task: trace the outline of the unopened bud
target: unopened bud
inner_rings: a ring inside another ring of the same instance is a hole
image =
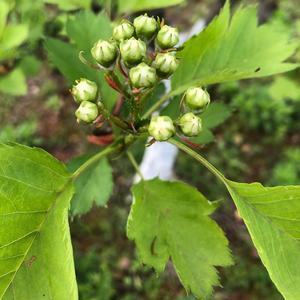
[[[177,68],[179,64],[178,60],[176,58],[173,54],[169,53],[158,53],[153,63],[153,66],[156,68],[157,72],[158,75],[164,78],[164,77],[168,77],[174,73]]]
[[[144,63],[140,63],[139,65],[130,69],[129,74],[130,79],[133,86],[137,88],[147,87],[151,87],[152,86],[156,83],[157,79],[156,70],[153,68]]]
[[[186,113],[181,117],[179,121],[179,125],[181,130],[186,136],[191,136],[189,137],[196,136],[201,132],[202,128],[202,122],[200,118],[199,117],[192,113]]]
[[[160,30],[157,35],[157,42],[160,47],[160,48],[164,49],[173,48],[179,41],[179,33],[177,28],[171,27],[167,25],[164,25]]]
[[[101,65],[105,67],[109,67],[114,63],[116,59],[118,54],[117,47],[113,42],[109,42],[104,40],[98,40],[100,41],[96,42],[91,50],[91,53],[95,60]]]
[[[150,17],[146,14],[145,14],[135,18],[133,23],[137,34],[138,36],[139,37],[147,39],[151,39],[156,32],[158,27],[158,26],[157,22],[154,17]]]
[[[206,91],[199,87],[191,87],[186,91],[185,98],[185,102],[189,108],[194,109],[203,109],[207,107],[209,105],[210,101],[210,97],[207,91]]]
[[[134,28],[132,24],[128,21],[127,20],[123,20],[120,24],[115,27],[113,31],[113,38],[119,42],[124,41],[122,40],[130,39],[134,34]]]
[[[72,87],[71,92],[76,102],[79,103],[83,101],[94,101],[96,100],[97,92],[97,84],[94,82],[87,79],[82,78],[78,80],[77,80],[75,85]]]
[[[132,37],[131,39],[127,40],[124,41],[120,43],[120,50],[123,61],[129,65],[133,65],[138,63],[141,62],[146,55],[146,45],[143,41],[138,39],[138,40]]]
[[[87,123],[90,123],[94,121],[98,116],[98,109],[96,104],[88,101],[82,101],[78,109],[76,110],[75,115],[79,121],[80,120],[81,120]]]
[[[175,133],[175,128],[173,122],[171,118],[167,116],[153,116],[151,120],[148,130],[149,133],[155,140],[160,141],[165,141],[172,137]]]

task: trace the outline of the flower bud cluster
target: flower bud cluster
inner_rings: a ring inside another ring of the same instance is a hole
[[[155,139],[159,141],[166,141],[174,135],[176,131],[174,123],[176,124],[179,130],[179,133],[184,135],[188,137],[196,137],[201,133],[202,129],[202,121],[198,114],[204,110],[208,106],[210,102],[210,97],[208,92],[199,87],[190,87],[185,93],[183,97],[184,104],[186,105],[188,109],[192,110],[181,115],[177,121],[173,122],[173,120],[166,116],[157,116],[153,117],[148,128],[149,134]]]
[[[96,83],[87,79],[82,78],[77,80],[75,85],[72,87],[71,92],[75,101],[79,104],[79,106],[75,113],[78,121],[83,121],[87,123],[93,122],[98,116],[98,107],[96,103],[95,103],[97,98],[98,88]]]
[[[178,61],[175,55],[177,50],[173,47],[179,42],[179,36],[178,29],[167,25],[161,26],[159,21],[153,17],[144,14],[135,18],[132,23],[127,20],[123,20],[114,28],[112,38],[106,41],[100,40],[94,44],[91,53],[93,57],[102,68],[112,70],[118,61],[129,75],[130,82],[134,88],[149,88],[155,85],[159,79],[167,78],[172,75],[178,66]],[[154,39],[158,50],[151,54],[151,49],[147,49],[147,45]]]

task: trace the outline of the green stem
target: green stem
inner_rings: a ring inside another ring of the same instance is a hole
[[[120,143],[116,143],[118,144],[113,144],[109,146],[92,157],[79,167],[72,175],[72,177],[73,181],[85,171],[89,168],[95,163],[104,157],[114,152],[116,152],[121,149],[123,145]]]
[[[169,94],[166,94],[160,99],[151,107],[146,111],[142,118],[145,119],[151,116],[151,114],[159,109],[162,104],[163,104],[170,98],[171,94],[172,93],[167,93]]]
[[[180,149],[181,150],[188,154],[199,162],[203,165],[217,177],[226,185],[226,179],[224,175],[209,162],[202,156],[198,153],[193,150],[184,144],[178,141],[173,138],[172,138],[167,141]]]
[[[144,180],[143,174],[142,173],[137,162],[134,157],[130,151],[127,151],[126,153],[128,157],[129,160],[133,166],[139,176],[140,176],[141,180]]]

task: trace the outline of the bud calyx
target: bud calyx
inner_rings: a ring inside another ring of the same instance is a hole
[[[148,130],[149,134],[155,139],[158,141],[165,141],[172,137],[175,133],[175,128],[173,122],[171,118],[167,116],[153,116],[151,120]]]
[[[130,79],[133,86],[137,88],[147,87],[151,87],[152,86],[156,83],[157,79],[156,70],[153,68],[144,63],[140,63],[139,65],[130,69],[129,74]]]
[[[133,65],[138,63],[141,62],[146,55],[146,45],[142,40],[138,39],[136,39],[132,37],[128,40],[126,40],[120,43],[120,48],[121,56],[124,62],[130,65]]]
[[[210,101],[210,97],[207,91],[206,91],[199,87],[191,87],[186,91],[185,98],[185,102],[189,108],[194,109],[203,109],[207,107],[209,105]]]
[[[98,116],[98,109],[96,104],[88,101],[82,101],[78,109],[76,110],[75,114],[78,120],[81,120],[87,123],[90,123],[94,121]]]
[[[191,113],[187,113],[182,116],[179,121],[179,126],[182,132],[187,136],[196,136],[201,132],[202,128],[202,122],[200,118],[194,114],[190,112]]]
[[[175,56],[173,54],[169,53],[158,53],[153,63],[153,65],[156,69],[159,76],[163,77],[167,77],[173,74],[177,68],[179,63]]]
[[[149,39],[151,39],[156,32],[158,27],[158,26],[157,22],[154,17],[150,17],[146,14],[145,14],[135,18],[133,23],[138,37]]]
[[[110,42],[103,40],[99,40],[98,42],[94,44],[93,48],[91,49],[91,53],[95,60],[101,65],[105,67],[108,67],[112,65],[115,61],[117,57],[118,53],[116,45],[112,42]]]
[[[113,31],[113,37],[116,41],[120,42],[127,39],[131,38],[134,34],[134,28],[132,24],[128,21],[127,20],[123,20],[120,24],[115,27]]]
[[[157,35],[157,42],[160,47],[160,48],[165,49],[171,48],[175,46],[179,41],[179,34],[178,29],[167,25],[164,25],[160,30]]]
[[[76,80],[76,85],[73,85],[71,92],[76,102],[79,103],[83,101],[95,101],[97,94],[97,84],[94,82],[84,78],[82,78],[77,81]]]

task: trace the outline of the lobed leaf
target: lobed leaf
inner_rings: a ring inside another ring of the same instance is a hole
[[[64,299],[77,300],[78,298],[68,220],[68,210],[69,202],[73,192],[73,187],[69,175],[62,164],[42,150],[14,144],[0,144],[0,285],[0,299],[8,300],[41,299]]]
[[[284,62],[296,51],[297,43],[289,43],[289,38],[283,31],[277,30],[274,24],[266,24],[258,26],[257,17],[257,9],[253,6],[240,7],[231,18],[229,2],[228,0],[220,14],[210,23],[206,29],[196,36],[192,38],[186,43],[184,48],[179,54],[181,62],[172,79],[173,95],[181,93],[190,86],[195,85],[204,85],[218,83],[226,81],[267,76],[292,70],[300,65]]]
[[[251,235],[254,244],[263,263],[267,269],[272,280],[275,284],[286,300],[295,300],[299,298],[300,292],[300,186],[287,186],[265,187],[258,183],[246,184],[226,180],[227,187]]]
[[[112,169],[108,162],[106,158],[103,158],[93,166],[89,168],[80,175],[75,182],[75,193],[71,203],[71,210],[73,215],[82,214],[87,213],[92,207],[94,203],[98,206],[104,206],[107,202],[111,195],[113,190],[113,186]],[[68,168],[70,171],[74,171],[91,156],[83,156],[74,159],[69,163]]]
[[[134,240],[137,246],[140,259],[144,263],[154,267],[157,272],[163,272],[167,261],[171,258],[177,273],[186,290],[193,293],[201,299],[206,299],[211,295],[213,286],[220,284],[215,266],[226,266],[231,264],[231,256],[227,247],[228,243],[222,231],[218,226],[209,216],[215,208],[200,192],[184,183],[178,182],[164,182],[157,179],[149,181],[143,181],[134,186],[132,190],[134,199],[127,225],[127,232],[129,239]]]

